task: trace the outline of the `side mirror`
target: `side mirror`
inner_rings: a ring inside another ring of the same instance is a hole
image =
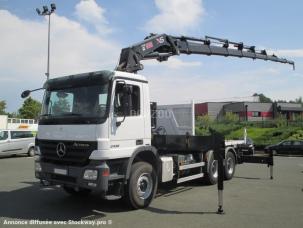
[[[26,90],[22,92],[21,97],[21,98],[25,98],[29,96],[31,92],[30,90]]]
[[[26,90],[22,92],[21,97],[21,98],[25,98],[29,96],[31,93],[32,92],[42,90],[45,88],[37,88],[39,89],[30,90]]]

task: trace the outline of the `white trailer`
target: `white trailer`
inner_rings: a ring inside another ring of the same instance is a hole
[[[37,120],[31,119],[12,118],[8,118],[8,116],[6,115],[0,115],[0,129],[15,130],[24,130],[37,131],[38,129],[38,124]]]

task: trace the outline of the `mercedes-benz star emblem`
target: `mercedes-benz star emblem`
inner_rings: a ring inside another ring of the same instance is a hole
[[[58,157],[60,157],[60,158],[65,156],[66,152],[66,147],[64,143],[61,142],[57,144],[57,148],[56,149]]]

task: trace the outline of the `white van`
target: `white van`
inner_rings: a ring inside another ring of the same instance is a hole
[[[19,154],[28,154],[28,156],[34,156],[35,137],[31,131],[19,130],[0,130],[0,156],[14,155]]]

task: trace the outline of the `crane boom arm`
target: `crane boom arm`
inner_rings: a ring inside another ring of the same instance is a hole
[[[156,59],[159,61],[166,61],[171,56],[183,54],[196,54],[209,56],[213,55],[229,57],[229,56],[234,57],[267,60],[282,63],[291,64],[295,69],[295,63],[284,58],[280,58],[275,55],[268,55],[266,50],[256,50],[255,46],[249,46],[245,45],[241,42],[233,42],[226,39],[223,39],[207,36],[203,39],[183,36],[179,37],[172,36],[165,34],[158,35],[152,34],[145,38],[143,42],[138,43],[130,47],[125,48],[121,51],[119,63],[115,70],[135,73],[138,71],[143,69],[143,65],[141,64],[141,60]]]

